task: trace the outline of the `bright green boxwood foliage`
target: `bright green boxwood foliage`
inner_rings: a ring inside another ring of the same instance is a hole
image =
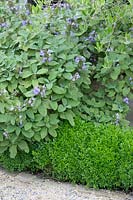
[[[133,13],[131,4],[127,5],[119,4],[105,3],[105,1],[97,1],[93,3],[89,2],[86,4],[71,3],[70,8],[50,8],[49,6],[42,10],[37,7],[32,8],[30,16],[28,10],[22,4],[21,8],[15,1],[1,1],[0,4],[0,154],[9,149],[10,155],[12,158],[16,156],[17,152],[21,150],[29,153],[29,143],[46,139],[57,136],[56,130],[60,122],[67,119],[71,125],[74,126],[74,115],[79,115],[87,121],[116,123],[125,124],[125,117],[128,111],[128,97],[131,97],[133,87],[132,46],[132,25]]]
[[[119,128],[112,125],[105,126],[103,125],[96,125],[77,120],[75,127],[71,128],[69,124],[64,125],[59,129],[58,136],[54,141],[47,144],[41,144],[37,149],[33,151],[34,162],[36,163],[37,168],[44,171],[49,168],[51,171],[52,176],[60,180],[66,181],[70,181],[76,183],[87,184],[87,186],[95,188],[122,189],[127,190],[133,188],[133,130],[124,130]],[[49,151],[49,160],[48,162],[47,155]]]

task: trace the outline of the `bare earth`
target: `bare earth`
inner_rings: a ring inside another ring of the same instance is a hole
[[[67,183],[62,183],[47,179],[37,177],[37,176],[26,173],[9,173],[6,171],[2,169],[0,169],[0,200],[133,200],[133,196],[120,192],[113,192],[105,190],[95,191],[97,190],[90,189],[86,189],[85,187],[78,185],[74,185]]]

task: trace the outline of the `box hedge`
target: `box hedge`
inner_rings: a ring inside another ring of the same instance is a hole
[[[78,120],[75,127],[71,128],[69,124],[66,124],[61,127],[58,132],[58,137],[51,143],[47,144],[43,144],[37,149],[33,153],[34,161],[38,162],[38,167],[44,171],[47,167],[50,167],[52,176],[60,180],[67,181],[73,181],[71,182],[86,184],[90,187],[97,188],[118,189],[122,189],[127,190],[133,188],[133,130],[127,129],[121,129],[118,127],[111,125],[96,125]],[[46,158],[49,151],[49,163]]]

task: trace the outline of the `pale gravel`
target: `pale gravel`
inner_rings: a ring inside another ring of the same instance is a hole
[[[86,187],[79,185],[73,185],[69,183],[63,183],[48,179],[40,178],[37,176],[26,173],[10,173],[0,168],[0,200],[133,200],[133,196],[120,192],[113,192],[105,190],[101,190],[97,191],[93,189],[87,189]]]

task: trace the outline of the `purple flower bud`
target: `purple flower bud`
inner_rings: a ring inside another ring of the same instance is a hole
[[[126,97],[123,99],[123,103],[124,102],[127,104],[129,104],[129,100],[128,97]]]
[[[71,18],[67,18],[66,21],[69,25],[71,25],[73,21]]]
[[[3,29],[4,28],[8,27],[7,23],[5,22],[1,23],[0,25]]]
[[[85,62],[87,60],[82,56],[78,56],[75,58],[75,62],[77,65],[80,61]]]
[[[26,10],[26,15],[30,15],[30,11],[28,10]]]
[[[40,50],[40,56],[44,56],[45,54],[43,50]]]
[[[45,57],[42,59],[42,63],[44,63],[48,60],[47,57]]]
[[[132,77],[131,78],[130,76],[129,81],[132,81]]]
[[[52,60],[52,58],[50,56],[47,60],[49,61],[47,62],[51,62]]]
[[[94,41],[95,43],[95,37],[91,35],[88,37],[88,40],[93,43]]]
[[[33,90],[34,95],[38,95],[40,92],[40,88],[39,87],[35,87]]]
[[[82,70],[86,70],[87,68],[87,67],[85,63],[83,63],[82,68]]]
[[[95,42],[96,35],[95,31],[91,31],[93,32],[90,32],[89,36],[86,38],[86,42],[88,40],[93,43],[94,42]]]
[[[75,60],[76,63],[78,64],[80,61],[80,57],[76,57]]]

